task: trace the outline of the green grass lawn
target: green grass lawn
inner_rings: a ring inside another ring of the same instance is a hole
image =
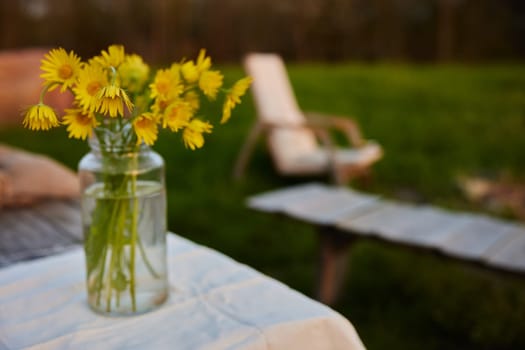
[[[503,174],[525,183],[525,65],[471,67],[453,66],[329,65],[289,65],[289,72],[300,106],[306,110],[353,116],[358,120],[366,136],[380,142],[385,150],[385,158],[375,167],[373,183],[368,187],[359,189],[393,198],[414,199],[458,210],[483,211],[464,200],[456,185],[457,176],[463,174]],[[502,349],[525,348],[525,279],[487,270],[464,263],[440,258],[425,251],[414,251],[374,241],[356,242],[352,252],[348,277],[341,300],[334,308],[350,319],[369,349]],[[202,150],[192,152],[184,148],[179,135],[162,133],[155,149],[164,156],[167,164],[168,210],[170,230],[199,243],[212,247],[277,279],[311,296],[316,276],[316,235],[311,226],[245,209],[244,201],[249,195],[307,181],[326,181],[326,178],[282,178],[275,173],[263,142],[258,145],[245,178],[239,182],[232,181],[231,171],[239,149],[254,119],[254,107],[250,95],[238,108],[229,124],[217,127]],[[0,141],[53,156],[73,169],[87,149],[86,143],[67,139],[64,129],[37,133],[15,128],[0,131]],[[243,74],[238,67],[225,67],[225,73],[233,81]]]

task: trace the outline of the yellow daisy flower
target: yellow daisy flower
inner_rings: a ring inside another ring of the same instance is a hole
[[[218,71],[209,71],[209,70],[202,73],[199,80],[199,86],[203,93],[211,99],[215,99],[219,89],[222,86],[223,78],[222,74]]]
[[[153,104],[151,107],[151,111],[155,113],[156,114],[163,114],[166,108],[177,99],[173,98],[175,99],[164,99],[158,98],[156,99],[155,99]]]
[[[210,57],[206,57],[206,53],[205,49],[201,49],[198,56],[196,64],[197,72],[201,73],[210,69],[211,67],[211,59]]]
[[[180,75],[178,70],[174,69],[166,69],[158,71],[153,82],[149,86],[151,90],[150,98],[159,98],[165,100],[169,100],[180,95],[183,91],[183,87],[180,81]]]
[[[128,91],[132,93],[140,92],[147,80],[149,75],[149,66],[145,63],[143,61],[141,57],[135,54],[127,56],[124,61],[118,69],[119,74],[121,78],[121,86]]]
[[[41,69],[43,72],[40,76],[48,83],[56,83],[62,85],[60,91],[63,92],[74,85],[77,77],[82,65],[79,57],[71,50],[68,54],[62,47],[57,49],[52,49],[49,53],[45,54],[44,58],[41,62]],[[50,87],[52,91],[57,85]]]
[[[124,103],[129,111],[134,107],[125,91],[119,87],[113,84],[103,87],[97,94],[96,98],[99,100],[96,111],[111,117],[124,116]]]
[[[198,119],[193,119],[186,127],[183,132],[183,139],[186,147],[188,147],[193,150],[197,148],[201,148],[204,144],[204,140],[203,133],[211,133],[212,129],[212,125],[208,122],[204,122]]]
[[[220,123],[222,124],[227,122],[230,119],[232,110],[235,106],[235,104],[232,99],[228,98],[228,95],[223,105],[222,115]]]
[[[181,69],[182,65],[180,63],[176,62],[174,64],[173,62],[169,69],[173,70],[174,73],[179,73]]]
[[[79,73],[77,85],[73,89],[77,102],[85,111],[95,111],[99,103],[97,96],[101,89],[108,84],[108,80],[107,75],[102,67],[98,65],[86,65]]]
[[[124,62],[125,56],[125,51],[123,45],[110,45],[107,51],[101,51],[101,55],[94,57],[93,60],[105,68],[113,67],[117,68]]]
[[[190,120],[193,116],[193,111],[190,105],[186,102],[179,100],[169,105],[166,109],[163,115],[163,128],[169,127],[171,131],[176,132],[182,128],[187,126]]]
[[[60,124],[53,108],[42,103],[39,104],[32,106],[26,111],[25,116],[23,122],[24,127],[28,128],[32,130],[47,130]]]
[[[137,144],[143,142],[148,145],[153,145],[157,138],[158,133],[157,120],[153,113],[144,113],[134,119],[133,123],[133,127],[135,132],[137,136]]]
[[[185,93],[183,98],[185,102],[187,102],[192,109],[193,111],[197,111],[200,107],[200,102],[199,95],[194,91],[189,91]]]
[[[221,124],[227,122],[231,116],[231,111],[235,106],[241,102],[240,97],[243,96],[251,84],[253,78],[249,77],[245,77],[236,82],[231,89],[227,95],[223,107],[223,112],[221,120]]]
[[[67,130],[69,133],[69,138],[73,138],[85,140],[88,137],[92,137],[93,129],[99,124],[95,118],[94,113],[90,112],[83,111],[82,109],[65,109],[66,113],[63,118],[63,124],[67,125]]]
[[[198,81],[199,77],[199,72],[197,69],[197,67],[193,61],[189,61],[182,64],[181,68],[181,72],[185,80],[189,83],[194,83]]]

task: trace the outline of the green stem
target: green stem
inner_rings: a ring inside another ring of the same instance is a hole
[[[112,246],[111,255],[108,274],[107,275],[107,280],[106,301],[106,312],[110,312],[111,310],[111,306],[112,284],[112,279],[114,263],[115,253],[114,247],[112,243],[112,239],[108,239],[108,245],[111,241]],[[111,236],[113,238],[115,234],[112,231]]]
[[[100,271],[97,279],[98,281],[96,285],[97,287],[97,296],[96,305],[100,307],[101,297],[102,293],[101,292],[103,284],[103,277],[104,277],[107,255],[107,245],[105,245],[103,249],[104,250],[102,256],[101,261],[99,261],[99,264],[101,264]]]
[[[131,180],[132,182],[133,205],[131,230],[130,255],[130,293],[132,301],[132,310],[136,311],[135,278],[135,250],[137,238],[137,225],[138,205],[138,201],[136,195],[136,178],[134,175]]]
[[[154,269],[151,265],[148,259],[146,254],[142,243],[139,237],[138,242],[138,244],[141,255],[146,266],[151,274],[156,278],[160,278],[160,276]]]
[[[40,94],[39,101],[40,104],[43,104],[44,102],[44,97],[45,95],[49,90],[52,86],[57,85],[59,84],[55,83],[47,83],[43,88]]]
[[[115,67],[111,66],[110,67],[111,75],[111,79],[110,83],[111,85],[115,85],[116,83],[117,75],[117,71]]]
[[[122,239],[121,239],[124,234],[124,227],[123,222],[126,212],[123,207],[118,195],[115,196],[114,190],[108,188],[111,181],[110,177],[106,177],[105,182],[105,187],[104,191],[109,194],[109,198],[114,198],[114,202],[112,202],[111,214],[107,223],[107,237],[103,255],[100,262],[102,265],[97,286],[97,305],[100,305],[104,276],[107,280],[106,311],[111,312],[111,300],[113,285],[113,279],[114,269],[118,269],[119,257],[121,253]],[[109,270],[106,276],[105,269],[109,246],[111,246]],[[118,188],[117,193],[121,193],[125,188],[126,177],[124,177]],[[103,220],[97,224],[100,225],[105,221]]]

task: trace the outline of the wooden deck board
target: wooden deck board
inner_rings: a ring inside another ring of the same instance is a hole
[[[372,211],[353,219],[346,219],[344,223],[339,223],[339,227],[345,227],[355,232],[356,231],[371,235],[379,236],[386,239],[391,240],[397,236],[395,226],[400,224],[403,220],[408,220],[412,217],[414,208],[411,206],[402,206],[393,202],[386,202],[382,207],[377,207]]]
[[[519,228],[512,232],[512,234],[504,244],[494,249],[483,258],[488,264],[499,268],[508,269],[519,272],[525,273],[525,228]]]
[[[461,215],[454,215],[441,209],[429,206],[420,207],[414,208],[412,217],[404,221],[398,221],[396,226],[392,225],[388,230],[393,231],[392,235],[396,237],[396,241],[411,245],[420,246],[427,248],[436,248],[440,242],[444,241],[453,233],[456,228],[464,225],[468,220]]]
[[[266,192],[249,198],[247,204],[249,208],[255,209],[266,212],[279,212],[284,209],[283,205],[288,205],[296,201],[307,201],[323,193],[328,190],[328,186],[315,183],[310,184],[295,186],[275,191]]]
[[[60,229],[62,233],[76,240],[82,240],[82,222],[79,202],[74,201],[51,201],[44,204],[40,204],[34,207],[33,211],[55,225],[56,227]]]
[[[352,225],[354,220],[358,218],[364,217],[380,211],[390,207],[392,203],[380,199],[373,201],[370,205],[365,207],[360,210],[355,210],[351,212],[345,214],[338,217],[334,224],[334,227],[342,231],[352,231],[353,227]],[[358,231],[354,233],[359,233]]]
[[[80,245],[82,241],[79,234],[81,232],[79,208],[75,209],[74,204],[61,201],[50,201],[33,206],[17,209],[5,209],[0,212],[0,267],[20,261],[32,259],[56,253]]]
[[[446,240],[442,242],[437,247],[445,253],[463,259],[474,259],[481,260],[485,253],[500,240],[504,240],[515,230],[515,225],[498,220],[478,215],[469,215],[471,219],[467,224],[460,227]]]
[[[300,219],[310,223],[321,225],[333,225],[339,217],[350,215],[358,211],[362,211],[373,206],[377,199],[375,196],[362,195],[352,191],[348,191],[340,189],[327,190],[309,201],[298,201],[285,205],[284,212],[292,217]]]

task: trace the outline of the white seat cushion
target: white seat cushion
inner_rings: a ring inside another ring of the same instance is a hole
[[[283,172],[287,174],[319,174],[325,172],[330,165],[329,152],[326,148],[320,147],[312,152],[294,157],[281,162],[280,167]],[[367,167],[382,157],[382,149],[376,142],[369,142],[363,146],[358,148],[345,148],[337,149],[335,155],[335,161],[340,166],[350,166],[354,165],[360,167]]]

